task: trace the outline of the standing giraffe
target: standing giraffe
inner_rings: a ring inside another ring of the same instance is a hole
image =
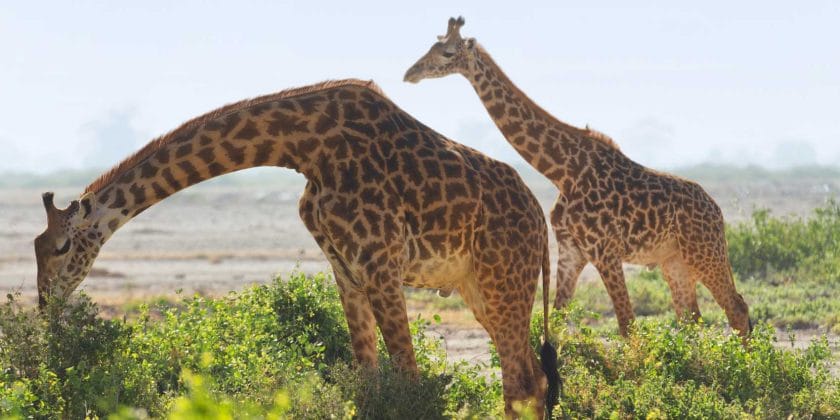
[[[735,288],[727,253],[722,213],[712,198],[696,183],[644,167],[624,155],[610,138],[588,128],[580,129],[559,121],[536,104],[512,83],[490,56],[473,38],[462,39],[459,31],[465,20],[450,18],[447,33],[405,73],[405,81],[416,83],[425,78],[436,78],[459,72],[469,80],[497,126],[508,141],[529,164],[552,181],[560,189],[560,195],[550,215],[560,253],[557,271],[557,290],[555,308],[565,305],[573,294],[579,274],[587,262],[591,262],[599,272],[614,306],[621,334],[625,336],[634,317],[622,269],[622,262],[661,267],[670,288],[677,317],[697,320],[700,316],[696,295],[696,284],[698,280],[709,289],[717,302],[724,310],[731,325],[745,338],[751,329],[747,305]]]
[[[534,196],[511,167],[440,135],[397,107],[371,82],[343,80],[294,89],[228,105],[194,119],[145,146],[94,181],[66,210],[54,207],[52,192],[42,195],[49,222],[45,232],[35,239],[39,301],[43,307],[49,295],[67,297],[87,275],[102,245],[121,226],[152,205],[182,189],[215,176],[256,166],[281,166],[303,173],[308,182],[300,202],[300,216],[331,263],[350,331],[354,356],[362,366],[377,367],[376,330],[378,324],[391,358],[400,369],[416,375],[417,367],[409,330],[402,286],[458,290],[497,346],[501,361],[506,410],[510,415],[512,401],[534,400],[537,411],[542,412],[545,396],[549,412],[556,401],[557,382],[556,353],[546,339],[544,345],[542,370],[528,342],[531,311],[540,272],[546,289],[549,281],[547,230],[543,212]],[[543,299],[546,329],[549,300]]]

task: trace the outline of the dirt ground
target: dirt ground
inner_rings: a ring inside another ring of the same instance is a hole
[[[144,212],[124,227],[104,246],[91,274],[81,287],[100,304],[115,308],[124,302],[159,296],[173,297],[178,289],[187,294],[220,295],[250,284],[270,281],[275,274],[286,274],[294,270],[313,273],[329,270],[329,266],[315,243],[298,218],[297,201],[303,189],[303,179],[287,181],[280,186],[264,185],[245,186],[201,185],[181,192]],[[32,240],[45,227],[45,215],[40,199],[41,188],[2,188],[0,195],[0,293],[20,292],[25,300],[35,302],[36,272]],[[754,207],[770,207],[777,214],[795,213],[804,214],[838,190],[838,185],[813,185],[781,184],[771,182],[737,186],[723,182],[708,182],[705,186],[720,204],[728,220],[743,219]],[[433,332],[444,335],[450,356],[455,359],[488,361],[487,335],[474,320],[468,319],[433,327]],[[524,176],[547,211],[554,201],[556,190],[544,180],[525,171]],[[62,207],[78,196],[81,188],[56,190],[56,204]],[[596,281],[598,275],[588,266],[581,281]]]

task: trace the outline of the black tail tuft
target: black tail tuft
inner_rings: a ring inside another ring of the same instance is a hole
[[[752,322],[751,318],[748,318],[749,330],[749,334],[752,334],[754,327],[753,320]]]
[[[547,339],[543,344],[540,352],[542,368],[546,375],[548,384],[545,400],[545,409],[547,418],[552,419],[552,410],[558,402],[562,384],[558,368],[558,355],[556,349]]]

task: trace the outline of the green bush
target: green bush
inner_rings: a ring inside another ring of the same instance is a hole
[[[431,321],[417,319],[410,324],[421,375],[413,379],[391,368],[380,341],[381,365],[376,372],[352,368],[347,332],[336,290],[326,276],[295,276],[219,298],[190,297],[156,311],[144,306],[138,319],[131,321],[102,320],[95,305],[84,296],[70,304],[51,303],[52,318],[43,317],[34,309],[21,307],[11,295],[0,309],[0,418],[95,418],[134,419],[148,416],[178,419],[217,418],[481,418],[502,416],[502,387],[497,371],[463,362],[447,363],[443,342],[426,333]],[[629,341],[586,327],[585,320],[598,317],[574,303],[565,311],[552,311],[552,341],[557,342],[564,388],[557,416],[603,418],[778,418],[791,417],[835,418],[840,416],[840,384],[827,370],[830,354],[825,338],[816,341],[803,351],[782,350],[774,345],[775,333],[767,324],[758,327],[748,349],[718,326],[686,325],[676,329],[674,323],[651,319],[639,320]],[[651,285],[658,280],[650,274],[639,290],[651,292],[652,308],[663,305]],[[537,347],[542,333],[540,312],[532,321],[532,343]]]
[[[42,317],[34,310],[25,310],[19,307],[12,295],[7,295],[7,301],[0,309],[0,358],[2,369],[0,388],[0,408],[23,415],[41,417],[83,418],[87,415],[110,412],[116,408],[127,390],[122,385],[124,377],[122,369],[123,361],[119,354],[127,342],[129,331],[122,323],[98,318],[95,305],[83,296],[78,304],[70,305],[55,301],[48,309],[51,317]]]
[[[730,226],[727,232],[730,258],[734,273],[743,279],[757,278],[777,283],[793,280],[808,279],[824,282],[837,282],[840,278],[840,203],[830,200],[824,207],[815,209],[812,216],[806,219],[795,217],[777,218],[771,216],[769,210],[756,210],[749,221]]]
[[[756,327],[748,348],[743,348],[739,337],[725,333],[721,327],[689,324],[674,328],[673,324],[654,320],[637,321],[631,338],[625,339],[612,335],[604,336],[581,324],[579,320],[592,315],[574,304],[567,309],[552,313],[552,329],[556,332],[559,345],[561,376],[564,381],[561,409],[572,418],[782,418],[835,418],[840,416],[840,381],[830,373],[831,353],[825,336],[816,340],[804,351],[788,351],[775,346],[776,334],[772,327],[762,324]],[[535,316],[532,325],[532,337],[537,337],[541,330],[540,316]]]
[[[33,308],[22,308],[11,295],[0,310],[0,414],[26,417],[57,418],[102,417],[112,413],[130,419],[139,410],[155,417],[192,418],[208,411],[235,412],[237,417],[261,418],[282,408],[276,401],[282,396],[292,402],[282,412],[293,417],[324,417],[385,412],[403,415],[422,413],[424,417],[440,417],[454,412],[471,413],[481,416],[497,413],[500,387],[486,381],[478,367],[447,365],[443,343],[424,334],[429,322],[418,319],[411,324],[421,376],[420,380],[405,378],[390,368],[386,357],[379,372],[359,372],[348,367],[352,362],[348,333],[338,294],[330,279],[324,275],[309,277],[298,274],[265,286],[257,286],[220,298],[187,297],[177,304],[153,309],[143,305],[137,320],[130,322],[104,320],[98,316],[98,308],[84,295],[74,303],[51,302],[49,310],[53,316],[43,317]]]
[[[163,309],[162,320],[151,320],[145,307],[140,318],[132,327],[130,356],[139,362],[137,376],[156,378],[155,388],[162,394],[181,392],[180,372],[185,368],[215,377],[215,385],[218,390],[234,396],[257,396],[261,403],[269,404],[274,394],[265,390],[278,390],[289,381],[305,376],[313,370],[323,374],[336,361],[350,362],[351,356],[347,345],[349,337],[336,290],[329,285],[327,276],[306,277],[296,274],[285,281],[277,280],[271,285],[253,287],[238,294],[232,293],[223,298],[211,299],[197,297],[184,299],[183,308]]]

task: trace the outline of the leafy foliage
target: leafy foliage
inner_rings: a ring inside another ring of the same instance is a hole
[[[592,315],[574,303],[567,309],[552,313],[552,329],[556,332],[560,345],[561,376],[564,380],[561,410],[573,418],[784,418],[832,418],[840,416],[840,380],[830,374],[831,355],[826,337],[817,339],[804,351],[786,351],[775,345],[775,332],[771,326],[763,323],[756,328],[748,348],[744,348],[738,336],[726,334],[721,327],[698,324],[675,325],[657,320],[638,320],[629,340],[612,335],[605,336],[579,322]],[[539,317],[535,316],[532,322],[532,338],[542,330]]]
[[[819,282],[837,282],[840,278],[840,203],[829,201],[824,207],[815,209],[813,215],[806,219],[795,217],[780,218],[772,217],[768,209],[755,211],[749,221],[730,227],[727,233],[730,257],[734,272],[742,279],[761,279],[776,283],[807,278]]]
[[[479,367],[447,364],[442,343],[424,333],[429,321],[417,320],[411,324],[417,356],[422,371],[419,379],[408,378],[391,368],[384,357],[379,372],[362,372],[350,367],[349,336],[337,292],[327,276],[296,276],[215,299],[197,297],[185,298],[180,304],[152,310],[144,305],[137,320],[129,322],[101,319],[97,308],[85,295],[73,303],[51,302],[47,318],[31,308],[22,308],[11,295],[0,311],[0,416],[51,418],[103,417],[112,414],[118,418],[135,418],[143,412],[154,417],[204,418],[211,413],[217,418],[258,418],[283,416],[311,418],[369,416],[377,412],[407,418],[418,414],[429,419],[463,412],[481,417],[497,413],[502,388],[483,377]]]

